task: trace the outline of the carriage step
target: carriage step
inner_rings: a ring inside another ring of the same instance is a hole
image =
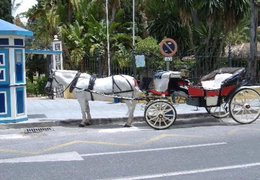
[[[31,133],[39,133],[45,131],[54,131],[54,129],[50,127],[41,127],[39,128],[28,128],[24,130],[25,135],[26,134]]]

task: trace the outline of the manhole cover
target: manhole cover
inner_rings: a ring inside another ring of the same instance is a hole
[[[38,133],[46,131],[54,131],[54,129],[50,127],[41,127],[39,128],[28,128],[24,130],[24,133]]]

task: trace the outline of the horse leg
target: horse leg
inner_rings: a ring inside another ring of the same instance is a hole
[[[125,127],[131,127],[132,121],[133,121],[134,113],[134,112],[136,105],[137,102],[135,101],[126,101],[126,103],[128,107],[128,119],[126,125],[125,123]]]
[[[87,99],[85,102],[85,113],[87,113],[87,118],[85,122],[85,125],[91,125],[91,118],[92,120],[90,112],[89,102]]]
[[[78,98],[79,103],[81,108],[82,118],[82,120],[80,124],[79,123],[79,127],[84,127],[85,125],[86,120],[85,107],[85,99],[81,98]]]

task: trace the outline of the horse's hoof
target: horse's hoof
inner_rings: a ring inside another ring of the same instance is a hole
[[[133,127],[131,125],[125,124],[124,127]]]
[[[85,127],[85,125],[79,124],[79,127]]]
[[[92,124],[91,122],[86,122],[85,125],[88,126]]]

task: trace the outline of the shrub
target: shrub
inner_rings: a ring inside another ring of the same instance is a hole
[[[47,82],[47,80],[48,78],[44,76],[39,76],[41,77],[37,77],[34,82],[30,82],[30,81],[28,82],[27,93],[29,95],[34,95],[36,96],[41,95],[45,95],[44,88]]]

